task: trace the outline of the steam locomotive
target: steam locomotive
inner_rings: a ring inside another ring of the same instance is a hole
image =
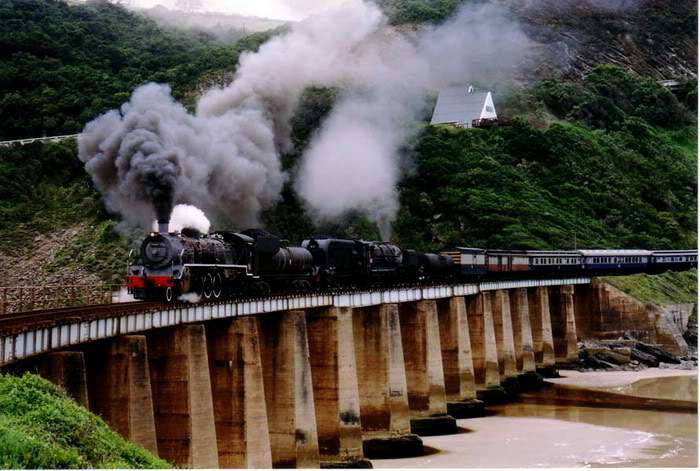
[[[339,239],[325,236],[318,236],[304,240],[301,247],[290,246],[278,237],[261,229],[250,229],[240,233],[221,231],[204,235],[193,229],[170,233],[162,229],[147,236],[141,245],[137,260],[129,263],[126,286],[135,299],[172,301],[184,295],[200,296],[207,300],[214,300],[233,295],[250,296],[265,296],[273,293],[296,293],[322,289],[364,289],[413,283],[460,282],[525,278],[548,278],[560,276],[592,276],[610,274],[657,273],[669,270],[679,271],[697,267],[697,250],[662,251],[622,250],[534,251],[499,251],[458,247],[436,254],[404,249],[387,242]]]

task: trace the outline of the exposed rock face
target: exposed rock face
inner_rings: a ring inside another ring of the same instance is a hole
[[[686,355],[688,352],[688,345],[683,337],[684,327],[680,327],[674,320],[674,311],[666,307],[662,307],[654,306],[655,318],[655,326],[656,342],[662,345],[668,350],[677,355]]]
[[[584,368],[607,369],[638,369],[646,367],[671,367],[678,368],[697,367],[696,343],[689,346],[684,337],[684,333],[692,322],[689,320],[695,304],[669,304],[665,305],[645,304],[611,285],[594,278],[590,285],[577,285],[575,294],[577,331],[579,339],[579,365]]]
[[[575,309],[577,330],[579,338],[606,339],[614,339],[623,337],[627,333],[631,333],[636,338],[650,342],[655,342],[655,314],[653,305],[648,306],[618,289],[595,278],[590,285],[580,285],[576,287],[576,305]]]
[[[512,11],[522,22],[528,34],[542,45],[533,65],[535,78],[579,78],[586,75],[596,65],[604,63],[614,64],[642,75],[658,79],[684,79],[697,77],[697,2],[693,0],[520,0],[512,5]]]

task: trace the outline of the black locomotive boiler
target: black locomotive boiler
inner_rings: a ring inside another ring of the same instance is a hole
[[[284,290],[303,291],[311,288],[311,281],[315,274],[312,255],[309,251],[300,247],[288,247],[277,237],[261,230],[251,230],[240,233],[222,231],[204,235],[193,229],[184,229],[179,233],[168,233],[164,231],[152,233],[142,242],[138,260],[129,264],[126,286],[135,299],[150,300],[160,299],[171,301],[185,294],[196,294],[206,299],[218,299],[225,295],[240,294],[263,296],[271,292]]]

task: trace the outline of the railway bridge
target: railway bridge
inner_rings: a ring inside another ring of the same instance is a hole
[[[122,303],[0,316],[0,363],[5,371],[35,371],[59,385],[125,437],[177,465],[195,468],[369,466],[367,458],[421,455],[423,451],[420,435],[457,433],[455,419],[479,415],[485,402],[503,400],[506,390],[531,388],[556,365],[577,359],[577,338],[613,336],[632,329],[651,342],[678,349],[679,332],[669,320],[630,300],[605,283],[588,277],[397,288],[357,292],[333,292],[198,304]]]

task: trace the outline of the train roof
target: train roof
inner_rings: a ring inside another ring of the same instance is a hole
[[[697,254],[699,250],[695,249],[684,249],[682,250],[655,250],[651,252],[655,255],[671,255],[692,254]]]
[[[649,256],[653,253],[649,250],[633,249],[621,249],[617,250],[599,249],[591,250],[585,249],[587,250],[578,250],[578,252],[587,257],[594,256]]]
[[[574,251],[570,250],[568,251],[562,250],[564,251],[550,250],[528,250],[525,252],[529,255],[538,256],[579,256],[581,255],[578,251]]]
[[[461,251],[461,252],[474,253],[484,253],[487,251],[484,249],[479,248],[459,247],[455,247],[455,249]],[[441,250],[444,252],[448,251],[453,249],[444,249],[446,250]]]

